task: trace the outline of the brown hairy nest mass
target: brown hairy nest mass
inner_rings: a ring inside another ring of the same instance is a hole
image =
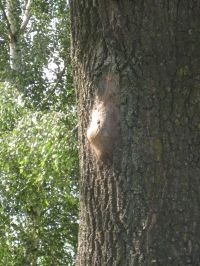
[[[119,83],[118,78],[116,74],[109,74],[102,79],[99,86],[104,87],[100,89],[103,91],[96,96],[93,107],[92,112],[90,125],[87,131],[87,137],[89,141],[92,150],[95,154],[98,161],[104,161],[108,159],[112,159],[113,149],[119,134],[119,102],[118,97],[119,99],[118,91]]]

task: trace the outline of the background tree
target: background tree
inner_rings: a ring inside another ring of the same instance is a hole
[[[2,21],[0,25],[2,34],[1,53],[1,81],[6,80],[13,83],[15,86],[31,99],[32,102],[40,108],[48,108],[49,105],[56,107],[56,98],[59,103],[73,102],[72,78],[70,60],[70,26],[68,6],[66,0],[60,0],[55,3],[52,1],[40,1],[34,2],[30,1],[6,0],[1,0],[0,5]],[[14,32],[17,35],[14,39],[14,48],[15,52],[10,52],[11,40],[11,23],[13,23]],[[17,54],[17,60],[12,59],[11,54]],[[27,16],[27,23],[23,26],[23,22]],[[27,4],[29,6],[28,13],[25,12]],[[9,16],[16,22],[9,22]],[[23,27],[23,31],[19,30]],[[13,68],[13,61],[15,65]]]
[[[200,37],[199,33],[200,19],[199,14],[200,6],[198,1],[154,1],[72,0],[71,6],[73,53],[75,80],[77,91],[79,130],[81,176],[81,210],[77,266],[112,265],[200,265],[199,251],[200,241],[199,223],[200,223],[199,203],[200,175],[199,161],[200,119],[200,92],[199,71],[200,67],[199,50]]]
[[[76,136],[72,131],[76,124],[74,101],[74,92],[72,84],[71,68],[69,59],[70,41],[68,7],[66,1],[44,1],[14,1],[7,0],[0,2],[0,28],[2,35],[0,61],[0,174],[0,215],[1,219],[0,232],[0,264],[10,265],[73,265],[76,250],[78,201],[77,180],[78,173],[77,160]]]

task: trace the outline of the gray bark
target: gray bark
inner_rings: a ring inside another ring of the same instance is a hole
[[[71,4],[73,59],[78,108],[81,176],[80,185],[81,205],[77,266],[110,265],[121,265],[126,266],[145,265],[200,265],[200,211],[199,207],[200,199],[200,83],[199,75],[200,63],[200,1],[158,0],[138,1],[118,0],[73,0]]]

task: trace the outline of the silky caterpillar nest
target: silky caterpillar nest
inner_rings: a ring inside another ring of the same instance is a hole
[[[119,130],[119,107],[118,103],[115,88],[116,90],[115,82],[113,82],[113,77],[107,76],[104,92],[101,96],[97,96],[95,100],[92,112],[90,125],[87,131],[87,137],[89,141],[91,149],[95,154],[98,161],[104,161],[108,159],[112,159],[113,149],[117,139]]]

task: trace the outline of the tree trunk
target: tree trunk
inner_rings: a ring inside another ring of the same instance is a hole
[[[21,44],[21,40],[26,29],[26,28],[31,16],[31,10],[32,0],[28,0],[26,1],[24,6],[24,10],[20,12],[20,1],[18,0],[6,0],[5,9],[4,6],[1,2],[0,4],[0,8],[2,11],[7,24],[7,26],[9,33],[9,47],[10,65],[11,69],[17,73],[17,74],[21,74],[22,68],[22,52],[21,52],[23,48]]]
[[[128,266],[137,265],[181,265],[200,265],[200,208],[200,76],[200,1],[176,0],[149,0],[145,1],[113,0],[73,0],[71,4],[73,59],[78,108],[81,178],[80,183],[81,205],[77,266],[112,265]]]

